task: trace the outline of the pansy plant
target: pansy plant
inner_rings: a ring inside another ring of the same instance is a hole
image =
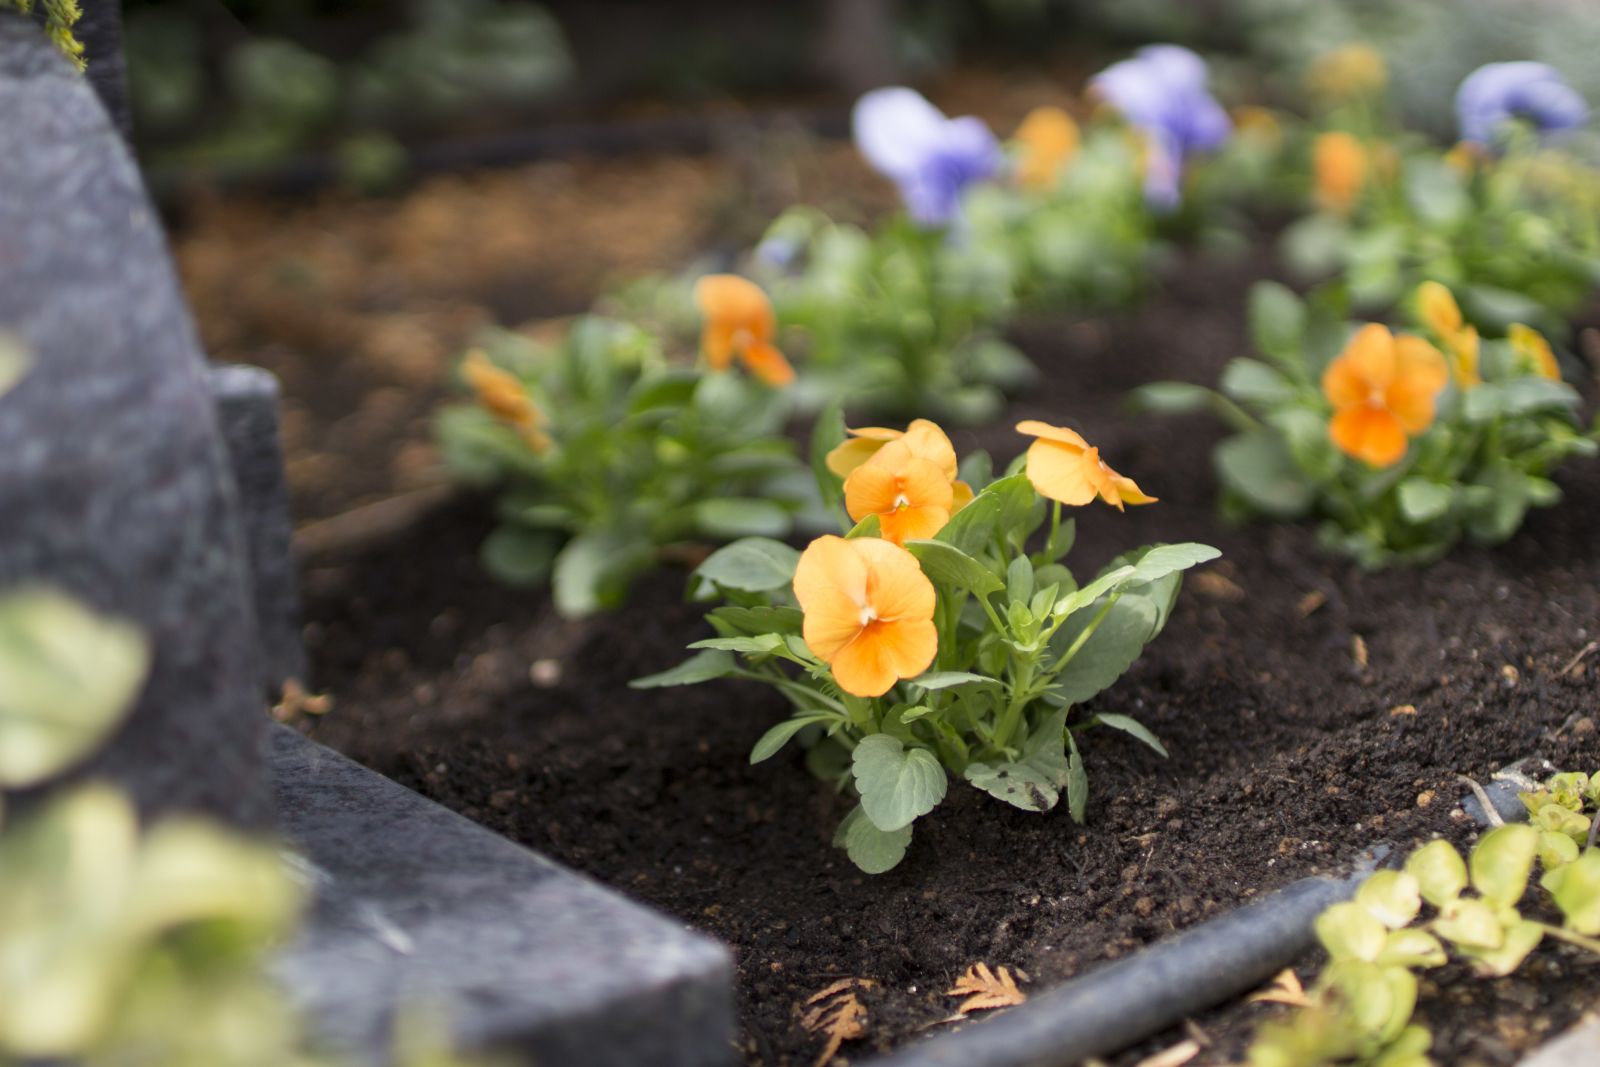
[[[1547,938],[1600,953],[1600,853],[1586,843],[1597,794],[1594,779],[1579,773],[1555,775],[1543,788],[1522,797],[1532,816],[1532,823],[1501,825],[1485,833],[1466,858],[1448,841],[1435,840],[1413,851],[1399,869],[1380,870],[1367,878],[1349,901],[1331,906],[1316,921],[1314,930],[1329,960],[1310,989],[1283,985],[1254,999],[1291,1004],[1293,1015],[1263,1024],[1248,1052],[1249,1067],[1430,1067],[1431,1033],[1412,1018],[1419,994],[1418,971],[1440,967],[1454,956],[1485,978],[1513,973]],[[1533,916],[1525,901],[1536,865],[1543,871],[1536,884],[1563,919],[1555,924]]]
[[[652,337],[627,324],[600,318],[583,318],[553,345],[503,330],[486,335],[461,363],[460,375],[475,401],[441,411],[436,430],[446,459],[463,482],[499,489],[500,524],[483,545],[482,559],[492,574],[514,584],[550,583],[555,604],[563,614],[582,615],[620,604],[630,580],[668,557],[699,557],[717,542],[752,534],[784,535],[809,492],[808,480],[782,430],[791,407],[782,387],[794,373],[773,343],[774,313],[760,289],[742,277],[712,276],[701,281],[696,294],[704,315],[703,368],[671,363]]]
[[[1524,321],[1548,333],[1566,328],[1562,320],[1590,297],[1600,274],[1600,184],[1591,165],[1562,149],[1562,134],[1588,121],[1584,100],[1548,65],[1520,62],[1489,64],[1462,82],[1456,100],[1460,141],[1447,152],[1405,140],[1367,96],[1346,101],[1325,120],[1327,126],[1309,145],[1312,213],[1285,230],[1283,248],[1290,265],[1307,280],[1329,278],[1345,288],[1358,307],[1379,311],[1397,305],[1424,279],[1448,283],[1478,323],[1503,333],[1512,321]]]
[[[1084,819],[1089,785],[1077,740],[1096,725],[1124,731],[1161,752],[1159,740],[1129,715],[1085,704],[1112,686],[1167,623],[1185,569],[1216,557],[1216,550],[1200,544],[1152,545],[1121,556],[1082,585],[1063,562],[1073,543],[1074,522],[1062,510],[1100,501],[1119,509],[1155,501],[1131,479],[1117,472],[1076,432],[1036,421],[1017,427],[1034,441],[1001,477],[990,478],[988,457],[978,453],[960,463],[946,434],[930,421],[846,432],[835,408],[822,420],[813,444],[813,470],[826,500],[841,501],[848,514],[843,534],[818,537],[802,551],[766,538],[741,539],[709,556],[692,581],[696,596],[722,602],[706,616],[717,636],[694,643],[695,655],[675,668],[633,683],[646,688],[732,677],[766,682],[787,697],[794,713],[760,737],[751,762],[766,761],[794,740],[806,748],[808,766],[859,800],[837,829],[836,841],[864,871],[879,873],[899,864],[911,841],[913,823],[944,799],[951,775],[1024,811],[1045,812],[1064,799],[1074,820]]]
[[[1369,566],[1434,559],[1464,537],[1480,543],[1500,543],[1516,532],[1529,508],[1556,503],[1561,494],[1550,474],[1567,457],[1595,455],[1600,425],[1584,434],[1574,416],[1579,394],[1563,381],[1551,345],[1535,329],[1518,323],[1505,339],[1483,337],[1465,321],[1448,287],[1430,281],[1410,301],[1417,327],[1396,331],[1380,323],[1349,324],[1325,301],[1306,303],[1282,286],[1263,282],[1251,292],[1251,327],[1262,359],[1237,358],[1225,367],[1218,392],[1187,383],[1157,382],[1136,391],[1135,402],[1149,409],[1173,412],[1210,408],[1237,431],[1218,445],[1214,457],[1225,513],[1238,518],[1319,519],[1323,543]]]

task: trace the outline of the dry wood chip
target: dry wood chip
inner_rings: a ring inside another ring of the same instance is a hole
[[[844,1041],[858,1039],[864,1036],[867,1013],[857,994],[857,990],[874,988],[876,983],[869,979],[851,977],[836,981],[809,997],[805,1003],[812,1006],[800,1019],[801,1026],[809,1032],[827,1034],[827,1039],[823,1050],[815,1062],[816,1067],[822,1067],[835,1057]]]
[[[1600,648],[1600,641],[1591,641],[1577,652],[1558,673],[1562,676],[1567,676],[1576,672],[1584,659],[1590,654]]]
[[[1219,599],[1235,602],[1244,600],[1246,596],[1245,590],[1230,578],[1214,570],[1195,572],[1189,579],[1191,585],[1202,594]]]
[[[1368,667],[1369,659],[1367,644],[1362,636],[1358,634],[1353,634],[1351,640],[1351,651],[1352,657],[1359,669],[1364,670]]]
[[[1011,972],[1004,965],[992,971],[987,964],[980,962],[972,965],[945,995],[967,997],[957,1008],[958,1015],[965,1015],[975,1011],[987,1010],[1018,1005],[1026,1001],[1026,995],[1019,988]]]
[[[1388,712],[1389,716],[1393,717],[1402,716],[1413,716],[1417,714],[1417,708],[1412,704],[1402,704],[1391,707]]]
[[[1307,1007],[1310,1002],[1298,977],[1292,969],[1286,968],[1278,974],[1267,988],[1256,993],[1247,998],[1247,1003],[1255,1003],[1259,1002],[1283,1004],[1295,1007]]]
[[[1303,618],[1308,617],[1324,605],[1328,599],[1326,594],[1319,590],[1312,590],[1299,599],[1297,606],[1298,614]]]
[[[288,722],[302,715],[321,716],[332,710],[333,698],[328,693],[316,694],[309,693],[298,679],[289,679],[283,685],[279,702],[271,708],[271,716],[281,722]]]
[[[1201,1047],[1197,1041],[1188,1039],[1140,1061],[1134,1067],[1181,1067],[1200,1053]]]

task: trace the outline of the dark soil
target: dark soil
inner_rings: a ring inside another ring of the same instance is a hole
[[[1468,842],[1475,829],[1457,807],[1459,773],[1484,778],[1515,758],[1539,757],[1573,770],[1598,766],[1596,656],[1573,662],[1600,630],[1600,463],[1564,472],[1565,504],[1534,514],[1513,542],[1493,550],[1463,548],[1433,568],[1366,574],[1317,550],[1311,530],[1280,525],[1227,529],[1215,518],[1209,452],[1219,433],[1207,419],[1131,418],[1121,407],[1127,389],[1157,377],[1213,381],[1225,360],[1249,350],[1242,331],[1246,286],[1271,264],[1193,264],[1137,314],[1018,331],[1045,378],[1010,414],[1073,424],[1162,503],[1121,514],[1097,506],[1080,514],[1076,569],[1090,572],[1121,550],[1154,540],[1214,542],[1225,557],[1190,580],[1165,633],[1096,708],[1135,714],[1167,743],[1166,761],[1122,735],[1087,733],[1082,742],[1093,788],[1087,823],[1020,812],[961,785],[919,828],[905,863],[885,876],[865,877],[828,842],[847,803],[808,775],[794,750],[752,768],[749,747],[785,710],[773,692],[733,682],[637,693],[626,682],[680,661],[685,643],[708,632],[673,571],[642,581],[627,611],[578,624],[557,619],[543,594],[500,589],[478,572],[473,553],[489,522],[483,500],[453,503],[394,542],[304,575],[317,684],[333,691],[338,707],[310,732],[433,798],[730,943],[739,961],[741,1048],[751,1064],[810,1063],[822,1044],[798,1025],[798,1004],[841,977],[872,978],[866,1039],[844,1049],[853,1058],[943,1026],[957,1002],[944,991],[975,961],[1024,969],[1035,988],[1057,983],[1308,874],[1341,870],[1359,853],[1383,842],[1402,848],[1438,835]],[[1422,1014],[1436,1026],[1438,1062],[1502,1064],[1594,1002],[1600,974],[1567,948],[1543,947],[1523,975],[1490,985],[1449,969]],[[1231,1007],[1197,1021],[1211,1043],[1194,1063],[1237,1062],[1253,1025],[1275,1008]],[[985,445],[1006,459],[1022,447],[1007,425],[954,434],[959,451]]]

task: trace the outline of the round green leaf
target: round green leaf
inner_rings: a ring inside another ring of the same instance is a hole
[[[852,768],[856,787],[862,798],[861,808],[874,827],[887,832],[902,829],[934,808],[947,793],[947,778],[944,768],[930,751],[919,748],[906,749],[899,739],[885,734],[873,734],[862,740],[853,751]]]

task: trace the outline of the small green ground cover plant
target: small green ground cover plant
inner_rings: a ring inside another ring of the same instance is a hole
[[[1412,852],[1400,870],[1380,870],[1363,883],[1352,901],[1334,905],[1318,918],[1315,931],[1330,960],[1308,991],[1289,981],[1259,998],[1293,1005],[1292,1016],[1262,1025],[1248,1055],[1252,1067],[1430,1067],[1431,1033],[1412,1018],[1419,994],[1417,973],[1459,958],[1485,978],[1510,975],[1546,938],[1600,953],[1600,854],[1594,847],[1592,827],[1600,789],[1600,778],[1573,772],[1554,776],[1542,789],[1521,796],[1531,815],[1531,823],[1502,825],[1485,833],[1466,858],[1450,843],[1436,840]],[[1562,918],[1558,924],[1532,917],[1542,906],[1553,906]],[[1528,897],[1535,863],[1542,869],[1535,900]]]

